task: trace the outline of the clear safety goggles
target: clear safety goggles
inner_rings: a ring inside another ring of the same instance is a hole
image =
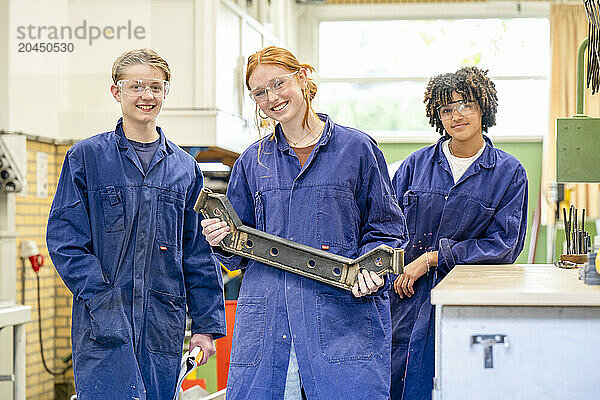
[[[258,87],[250,91],[249,95],[251,99],[258,103],[264,102],[268,100],[268,95],[267,91],[270,91],[276,94],[278,94],[289,87],[289,84],[293,76],[301,70],[288,74],[283,75],[279,77],[274,78],[268,82],[264,87]]]
[[[448,120],[452,119],[455,111],[465,117],[471,115],[477,111],[478,106],[476,101],[470,101],[466,102],[462,100],[457,101],[438,107],[438,113],[441,120]]]
[[[131,96],[141,96],[149,89],[154,97],[165,97],[169,92],[170,84],[167,80],[143,78],[141,79],[126,79],[117,81],[117,85],[124,94]]]

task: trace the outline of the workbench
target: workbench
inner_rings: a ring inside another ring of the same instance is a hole
[[[9,342],[8,346],[5,344],[2,348],[8,348],[13,350],[5,354],[0,352],[0,364],[3,370],[0,373],[0,398],[4,400],[26,400],[26,329],[25,324],[29,322],[31,318],[31,307],[23,305],[0,305],[0,341]]]
[[[552,400],[600,399],[600,286],[587,285],[578,279],[578,270],[560,269],[548,264],[530,264],[526,265],[472,265],[456,266],[431,292],[431,302],[436,306],[435,371],[433,398],[437,400],[537,399]]]

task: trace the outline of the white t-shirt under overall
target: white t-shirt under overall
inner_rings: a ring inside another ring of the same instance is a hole
[[[485,140],[483,145],[476,154],[468,158],[460,158],[455,156],[450,153],[449,144],[450,140],[447,140],[442,143],[442,148],[445,155],[449,163],[454,180],[454,183],[458,182],[458,181],[469,167],[483,152],[486,144]]]

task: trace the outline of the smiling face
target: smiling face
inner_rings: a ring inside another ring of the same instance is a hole
[[[268,98],[264,101],[256,102],[260,109],[270,118],[279,122],[284,125],[291,123],[301,123],[306,108],[306,104],[302,94],[301,85],[306,82],[306,72],[303,70],[288,79],[285,88],[277,94],[270,90],[267,90]],[[267,64],[260,64],[256,68],[248,80],[251,91],[257,88],[264,88],[274,79],[294,72],[277,65]]]
[[[476,111],[470,115],[465,116],[456,111],[453,114],[451,119],[441,121],[446,132],[455,140],[460,142],[467,143],[480,142],[482,135],[482,111],[475,100]],[[462,95],[455,92],[452,92],[452,102],[464,100]]]
[[[120,102],[124,122],[133,125],[140,125],[155,124],[155,121],[161,109],[164,99],[162,95],[154,97],[152,91],[149,87],[140,95],[133,95],[125,94],[117,85],[111,85],[111,92],[116,100]],[[134,64],[125,67],[119,79],[121,80],[134,79],[158,79],[162,80],[166,79],[165,74],[160,70],[152,66],[145,64]]]

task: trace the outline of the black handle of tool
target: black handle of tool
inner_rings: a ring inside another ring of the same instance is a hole
[[[585,225],[584,227],[585,221],[585,209],[582,209],[581,232],[580,245],[580,253],[578,254],[583,254],[588,252],[586,251],[584,251],[585,245]]]
[[[579,254],[577,243],[577,227],[578,229],[577,220],[577,210],[574,206],[573,209],[573,253],[575,254]]]
[[[572,225],[574,208],[571,204],[569,211],[569,231],[570,243],[569,250],[568,254],[572,254],[574,253],[573,248],[574,243],[573,230],[573,223]]]
[[[567,220],[566,208],[563,207],[563,216],[564,220],[565,234],[567,246],[567,254],[570,254],[570,231],[569,222],[571,222]]]

